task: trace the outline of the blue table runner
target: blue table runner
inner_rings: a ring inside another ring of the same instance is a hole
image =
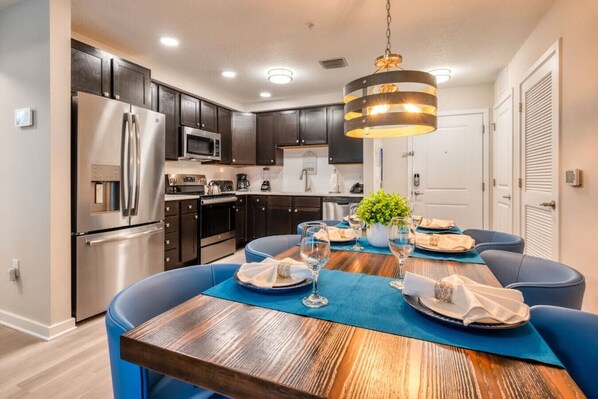
[[[400,292],[390,287],[388,278],[330,270],[322,270],[320,274],[320,293],[329,299],[329,306],[317,309],[308,308],[302,305],[301,300],[309,292],[308,288],[274,294],[264,294],[246,289],[230,279],[204,292],[205,295],[298,315],[306,316],[352,326],[463,348],[505,356],[536,361],[547,364],[563,367],[561,363],[538,333],[531,323],[515,329],[500,330],[477,330],[451,326],[432,319],[418,312],[405,302]]]

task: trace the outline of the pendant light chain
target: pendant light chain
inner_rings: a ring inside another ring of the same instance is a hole
[[[391,32],[390,27],[391,23],[390,4],[390,0],[387,0],[386,8],[387,12],[387,28],[386,32],[387,44],[385,52],[385,56],[389,56],[392,52],[391,51],[391,42],[390,40],[391,36]]]

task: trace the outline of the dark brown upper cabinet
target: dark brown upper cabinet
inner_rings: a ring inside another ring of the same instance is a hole
[[[154,82],[151,82],[151,109],[156,112],[158,112],[158,84]]]
[[[178,118],[178,113],[177,111],[179,106],[178,101],[179,99],[178,92],[170,88],[159,85],[157,89],[157,111],[161,113],[165,114],[165,158],[168,160],[178,160],[178,143],[179,139]]]
[[[252,113],[244,113],[236,112],[233,113],[232,136],[232,159],[231,163],[234,165],[256,165],[256,115]]]
[[[184,94],[180,94],[180,124],[186,126],[196,128],[200,128],[200,100],[196,98]]]
[[[300,145],[308,145],[325,144],[328,142],[327,137],[327,112],[326,107],[320,107],[316,108],[301,109],[300,113]]]
[[[201,101],[200,108],[200,127],[201,129],[213,132],[217,132],[218,128],[217,122],[218,122],[217,110],[217,106],[213,104],[203,101]]]
[[[300,114],[299,110],[291,110],[287,111],[283,111],[277,112],[277,121],[276,144],[280,146],[292,146],[300,144],[299,136],[300,122]]]
[[[112,98],[145,108],[151,108],[151,71],[141,66],[120,58],[112,58],[111,62],[112,66]]]
[[[220,164],[231,164],[232,160],[232,111],[224,108],[218,107],[217,111],[218,121],[218,132],[221,136],[221,157]]]
[[[276,147],[276,130],[277,114],[273,112],[271,113],[257,114],[257,131],[256,154],[256,163],[259,165],[282,165],[283,161],[283,154],[282,149]]]
[[[71,91],[76,92],[84,92],[106,97],[111,97],[111,75],[110,56],[100,50],[79,41],[72,39],[71,42]]]
[[[329,155],[328,164],[355,163],[363,163],[363,139],[348,137],[344,135],[344,107],[341,105],[328,107],[328,149]]]

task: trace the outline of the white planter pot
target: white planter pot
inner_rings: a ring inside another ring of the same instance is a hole
[[[367,237],[368,241],[372,246],[379,247],[388,247],[388,226],[380,224],[381,223],[377,223],[367,228]]]

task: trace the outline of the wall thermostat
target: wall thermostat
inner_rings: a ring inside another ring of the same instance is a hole
[[[29,127],[33,125],[33,112],[31,108],[22,108],[20,109],[16,109],[15,112],[15,126],[18,127]]]
[[[568,170],[564,173],[566,173],[566,183],[571,186],[576,187],[578,187],[582,185],[581,178],[581,170],[579,169],[575,169],[571,170]]]

